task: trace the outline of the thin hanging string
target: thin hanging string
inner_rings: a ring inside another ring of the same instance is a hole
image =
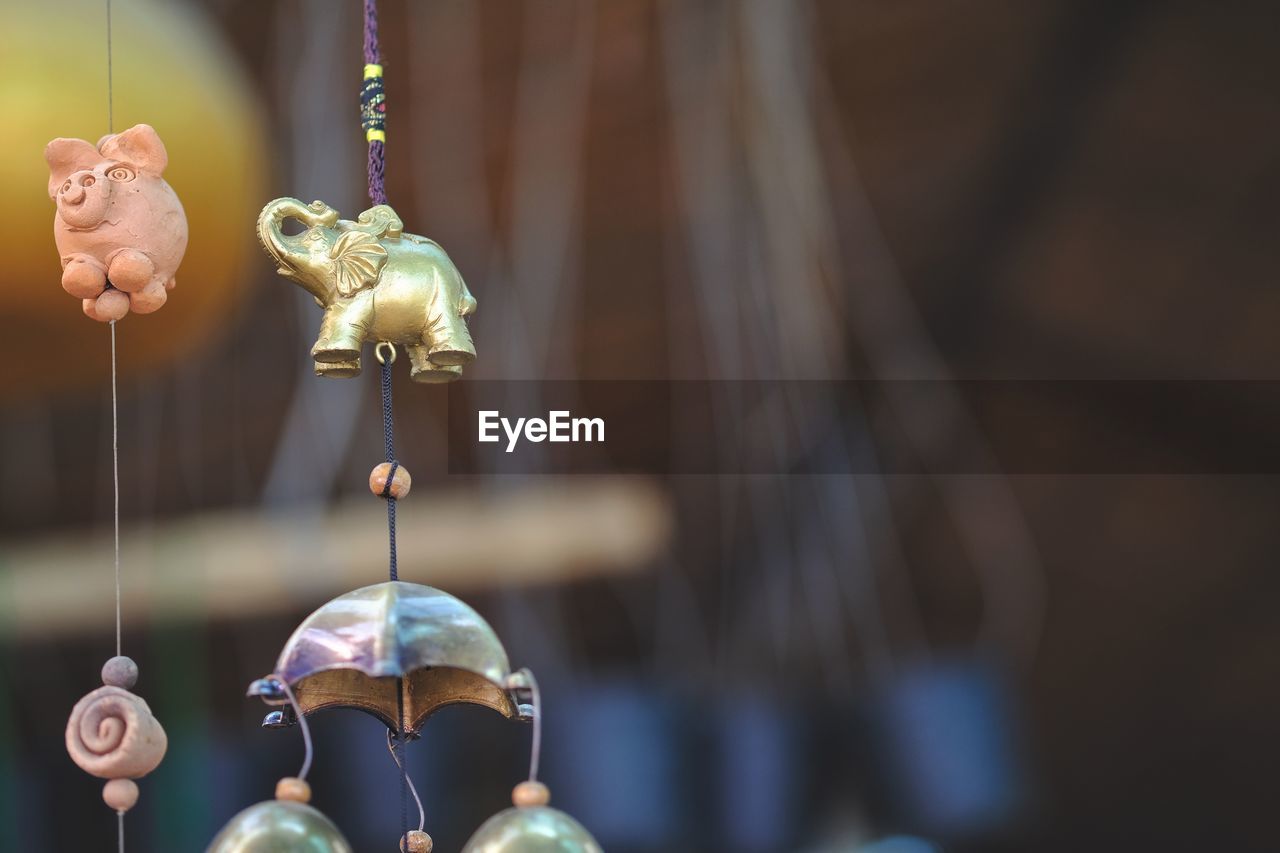
[[[398,580],[396,529],[395,523],[397,502],[390,492],[399,463],[395,460],[393,434],[393,409],[391,367],[395,359],[395,345],[379,343],[374,350],[381,365],[381,387],[385,457],[389,468],[381,496],[385,500],[387,507],[389,549],[389,577],[393,582]],[[411,792],[416,800],[417,794],[408,775],[407,768],[402,756],[393,753],[401,772],[401,807],[402,849],[408,849],[409,811],[408,801]],[[405,718],[403,678],[396,678],[398,713],[398,750],[402,753],[407,751],[409,740]],[[391,351],[385,358],[382,354],[384,345]],[[393,733],[389,728],[387,737],[392,738]]]
[[[107,46],[107,77],[108,99],[108,133],[114,133],[113,101],[113,78],[112,55],[112,0],[106,0],[106,24]]]
[[[301,780],[305,780],[310,771],[313,759],[314,749],[308,722],[290,686],[282,676],[273,676],[280,684],[293,710],[302,733],[304,745],[304,759],[301,769],[296,777]]]
[[[399,733],[397,734],[388,728],[389,744],[393,737],[397,745],[392,752],[400,772],[401,791],[401,850],[408,850],[409,816],[408,802],[410,791],[417,800],[417,793],[413,786],[408,774],[406,755],[409,741],[409,737],[405,723],[404,690],[403,679],[397,678],[396,683],[398,707]],[[421,819],[419,830],[425,822],[425,816],[419,799],[419,807]]]
[[[396,737],[394,732],[389,729],[387,733],[387,746],[390,754],[407,783],[407,787],[416,805],[419,817],[418,830],[423,832],[425,825],[425,810],[421,799],[412,780],[408,775],[406,767],[401,758],[400,751],[407,741],[401,741]]]
[[[116,320],[110,321],[112,444],[113,470],[113,516],[116,656],[122,655],[122,607],[120,545],[120,500],[119,477],[118,425],[116,330]],[[112,0],[106,0],[106,39],[108,114],[108,133],[114,133],[113,96]],[[123,827],[119,832],[123,839]]]
[[[111,397],[112,431],[113,497],[114,567],[116,656],[122,655],[122,594],[120,544],[120,505],[118,427],[117,378],[116,337],[116,323],[113,319],[110,323],[111,361]]]
[[[542,745],[543,719],[543,709],[541,695],[538,683],[532,671],[526,668],[521,671],[529,685],[531,695],[533,711],[533,732],[530,756],[529,782],[536,782],[539,768]]]
[[[391,491],[395,475],[399,466],[394,454],[393,431],[393,410],[391,366],[394,361],[394,348],[392,344],[392,356],[384,359],[380,354],[383,344],[379,344],[379,359],[381,363],[381,392],[385,457],[390,466],[381,496],[386,501],[387,511],[389,550],[389,577],[391,581],[398,581],[396,526],[396,500]]]
[[[392,354],[385,358],[381,355],[383,345],[379,344],[376,350],[381,366],[381,387],[385,459],[390,465],[382,493],[387,509],[389,552],[389,577],[393,582],[398,580],[396,531],[396,500],[390,492],[399,463],[395,460],[393,433],[393,408],[391,366],[395,359],[394,345],[388,345]],[[401,773],[401,822],[403,849],[408,848],[409,814],[408,800],[411,792],[415,800],[418,796],[408,775],[407,767],[400,753],[406,752],[409,740],[406,730],[405,721],[403,680],[397,678],[396,685],[397,693],[399,734],[397,738],[398,747],[392,752]],[[389,728],[387,738],[392,739],[394,734]],[[419,810],[422,815],[422,807],[419,799]]]
[[[368,194],[372,205],[386,205],[385,172],[386,108],[376,0],[364,0],[363,55],[364,60],[363,83],[360,94],[360,115],[368,146],[367,171]],[[381,386],[385,455],[390,467],[382,495],[387,505],[389,552],[389,576],[391,581],[398,581],[396,533],[396,499],[389,494],[398,465],[394,453],[391,366],[395,358],[395,346],[388,344],[389,358],[381,356],[382,343],[375,348],[381,367]],[[401,848],[407,850],[409,829],[408,802],[410,793],[418,800],[421,830],[425,820],[420,800],[409,778],[405,759],[409,738],[404,721],[403,682],[397,678],[399,713],[398,749],[391,750],[401,773]]]
[[[110,320],[112,444],[113,485],[113,519],[115,610],[116,656],[122,656],[122,590],[120,568],[120,500],[119,477],[116,321]],[[112,0],[106,0],[106,33],[108,116],[108,133],[114,133],[113,62],[112,39]],[[124,811],[117,811],[117,836],[119,853],[125,853],[125,838]]]
[[[385,204],[385,97],[382,85],[382,71],[376,0],[364,0],[364,25],[363,36],[364,80],[360,95],[360,114],[368,145],[368,197],[374,205]],[[382,495],[387,503],[389,548],[389,576],[392,581],[398,580],[395,516],[396,502],[389,492],[398,466],[394,453],[393,436],[393,412],[391,370],[396,354],[394,345],[380,343],[375,350],[381,365],[381,385],[385,455],[387,463],[391,465]],[[389,350],[389,356],[384,358],[382,350],[385,345]]]

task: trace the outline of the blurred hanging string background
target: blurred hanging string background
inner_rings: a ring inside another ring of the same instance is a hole
[[[563,475],[545,444],[479,474],[450,474],[449,394],[396,379],[398,449],[416,484],[399,515],[401,575],[459,592],[494,622],[517,664],[539,671],[548,715],[544,773],[557,798],[611,850],[738,851],[1053,850],[1183,843],[1262,850],[1271,839],[1264,730],[1276,711],[1270,580],[1278,497],[1274,476],[1078,476],[1075,470],[1006,470],[1004,461],[1080,434],[1116,436],[1205,469],[1274,435],[1276,407],[1222,383],[1186,383],[1174,406],[1143,380],[1269,380],[1275,369],[1273,191],[1280,175],[1273,8],[1260,4],[1218,11],[1125,2],[883,4],[754,0],[384,0],[380,7],[389,99],[387,187],[407,228],[442,243],[480,302],[471,325],[480,356],[463,381],[515,411],[589,407],[598,380],[643,398],[644,379],[709,390],[704,408],[673,406],[666,431],[645,438],[683,471],[697,463],[711,422],[720,476]],[[295,743],[257,727],[262,709],[241,699],[302,615],[332,595],[382,576],[384,507],[364,487],[380,448],[376,379],[317,380],[307,351],[319,313],[253,246],[259,206],[276,195],[323,199],[351,219],[361,210],[364,161],[358,127],[359,3],[117,0],[117,125],[152,120],[170,143],[172,182],[188,204],[193,237],[167,326],[134,317],[122,326],[121,451],[127,639],[173,743],[138,810],[132,850],[194,849],[296,761]],[[40,118],[5,145],[0,171],[24,230],[4,278],[15,333],[0,345],[13,374],[0,388],[0,572],[6,592],[0,638],[0,850],[69,850],[112,818],[61,752],[63,714],[102,656],[111,488],[109,404],[80,319],[58,287],[39,149],[53,135],[100,135],[74,112],[78,97],[100,105],[96,55],[40,82],[41,110],[16,65],[96,4],[60,0],[39,8],[9,4],[0,45],[0,107]],[[409,755],[440,849],[457,849],[521,777],[526,732],[475,710],[446,709]],[[374,720],[316,717],[316,801],[362,850],[397,833],[397,778]],[[981,380],[1029,378],[1059,433],[991,429],[1019,391]],[[193,61],[182,75],[129,67],[145,43],[158,38]],[[23,381],[35,351],[49,353],[47,388]],[[824,399],[813,386],[856,380],[854,400]],[[743,473],[753,452],[774,472]]]

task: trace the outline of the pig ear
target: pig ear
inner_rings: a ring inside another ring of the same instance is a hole
[[[150,125],[140,124],[116,135],[104,137],[99,144],[99,149],[104,157],[126,163],[138,169],[159,176],[167,166],[167,153],[163,144],[155,130]]]
[[[59,187],[71,174],[82,169],[90,168],[101,159],[98,151],[89,143],[81,139],[63,138],[56,138],[46,146],[45,157],[50,168],[50,177],[48,187],[50,198],[55,197]]]

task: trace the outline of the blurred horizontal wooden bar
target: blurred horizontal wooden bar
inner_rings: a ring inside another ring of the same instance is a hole
[[[428,493],[415,492],[396,506],[400,578],[461,594],[503,587],[557,584],[636,572],[664,552],[674,523],[666,496],[653,482],[638,478],[533,478],[517,485]],[[381,500],[369,497],[311,510],[272,511],[263,508],[209,513],[122,530],[121,565],[124,626],[255,616],[316,606],[339,593],[387,579],[388,547],[385,506]],[[107,528],[79,534],[68,530],[34,542],[0,544],[0,635],[38,637],[105,631],[114,626],[114,575],[111,530]]]

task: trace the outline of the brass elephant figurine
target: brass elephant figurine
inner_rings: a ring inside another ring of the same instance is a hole
[[[259,216],[257,232],[262,245],[278,264],[278,273],[302,285],[325,311],[320,333],[312,351],[317,375],[346,378],[360,374],[362,344],[386,342],[405,346],[411,365],[411,379],[422,382],[446,382],[460,377],[463,366],[477,357],[465,318],[478,307],[456,267],[438,244],[424,237],[402,232],[403,224],[391,207],[380,204],[361,213],[356,221],[340,220],[338,212],[319,200],[308,205],[294,198],[279,198],[267,204]],[[283,225],[286,219],[295,219],[306,228],[296,235],[284,234]]]

